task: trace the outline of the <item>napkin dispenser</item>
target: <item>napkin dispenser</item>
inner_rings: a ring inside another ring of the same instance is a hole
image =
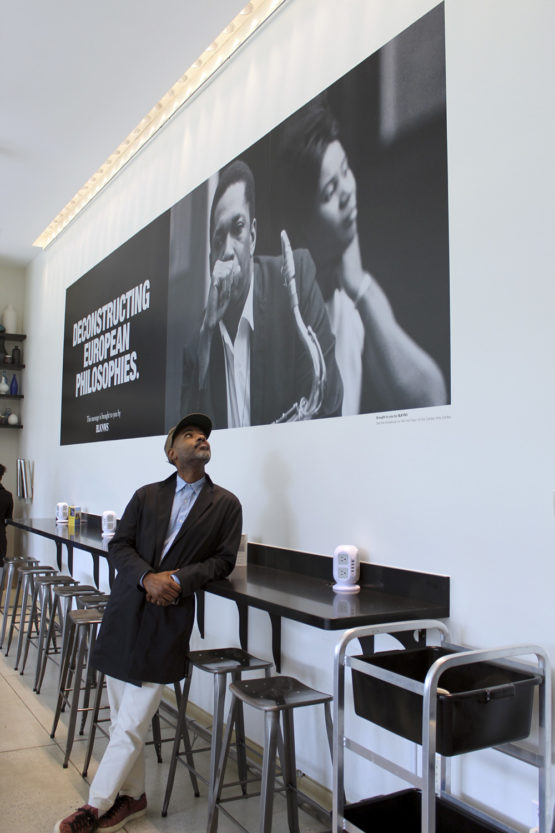
[[[68,523],[69,508],[68,503],[64,502],[58,502],[56,506],[56,523],[60,523],[64,524]]]

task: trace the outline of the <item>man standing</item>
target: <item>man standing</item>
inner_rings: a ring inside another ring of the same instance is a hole
[[[0,463],[0,571],[3,569],[4,559],[6,555],[7,547],[7,543],[5,527],[5,521],[12,518],[13,508],[13,496],[2,484],[1,482],[7,467]]]
[[[151,721],[160,703],[164,685],[182,679],[186,674],[186,658],[194,617],[194,592],[210,581],[226,577],[234,567],[242,529],[242,507],[234,495],[213,483],[204,470],[211,456],[208,440],[212,427],[211,420],[203,414],[193,413],[183,418],[168,434],[164,447],[167,459],[178,471],[164,481],[144,486],[136,492],[127,506],[109,547],[109,559],[118,571],[91,660],[93,666],[105,673],[111,712],[110,740],[90,787],[88,804],[54,825],[54,833],[91,833],[96,830],[112,833],[145,812],[144,742]]]
[[[199,336],[185,349],[182,391],[182,409],[209,409],[217,428],[265,424],[280,420],[295,404],[309,397],[314,383],[314,364],[301,335],[292,309],[291,290],[284,284],[293,282],[298,301],[298,311],[309,338],[317,342],[322,359],[321,390],[312,418],[341,415],[342,385],[334,354],[334,341],[320,291],[315,280],[315,268],[309,253],[303,250],[291,252],[287,239],[282,235],[282,257],[255,256],[256,236],[254,181],[250,167],[237,159],[221,172],[211,208],[210,225],[210,257],[211,283]]]

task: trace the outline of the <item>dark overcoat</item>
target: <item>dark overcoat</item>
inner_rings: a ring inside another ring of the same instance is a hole
[[[7,542],[5,526],[5,519],[12,519],[13,505],[13,498],[11,493],[0,483],[0,567],[4,563],[4,559],[6,555],[7,546]]]
[[[176,473],[166,480],[142,487],[133,496],[125,510],[109,547],[109,559],[117,573],[92,656],[92,663],[94,667],[115,678],[139,684],[143,681],[169,683],[182,679],[186,671],[186,655],[194,619],[194,592],[210,581],[226,577],[234,567],[242,529],[242,512],[239,500],[230,492],[218,486],[206,475],[206,482],[161,565],[160,559],[169,521],[175,491]],[[181,595],[176,605],[160,606],[148,602],[140,581],[145,572],[174,570],[181,584]]]

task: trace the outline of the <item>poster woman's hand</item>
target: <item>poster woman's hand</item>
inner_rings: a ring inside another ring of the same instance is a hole
[[[364,291],[365,283],[365,273],[362,265],[358,237],[356,235],[342,254],[338,268],[338,281],[340,288],[344,289],[353,302],[357,302],[360,298],[361,291]]]

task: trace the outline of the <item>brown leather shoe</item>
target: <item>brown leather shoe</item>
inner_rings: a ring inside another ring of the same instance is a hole
[[[103,833],[113,833],[121,828],[128,822],[145,814],[147,805],[146,795],[143,793],[138,800],[126,795],[118,795],[112,807],[98,819],[97,829]]]
[[[93,833],[97,830],[98,820],[98,810],[90,805],[84,805],[76,810],[73,814],[57,822],[52,833]]]

